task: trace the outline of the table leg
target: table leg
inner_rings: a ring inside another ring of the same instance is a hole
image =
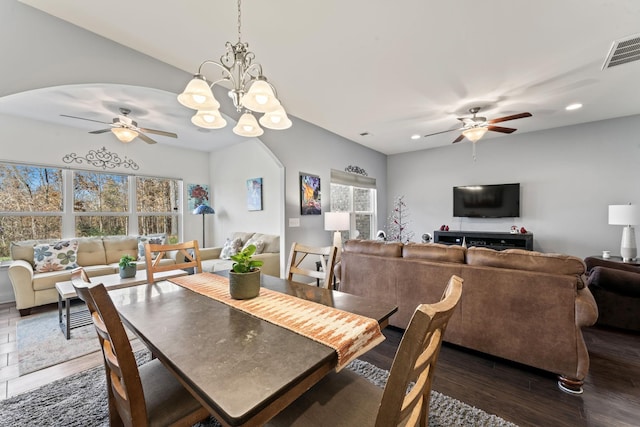
[[[68,341],[70,338],[70,332],[71,328],[70,321],[70,301],[67,297],[67,299],[65,299],[66,322],[66,327],[65,336]]]

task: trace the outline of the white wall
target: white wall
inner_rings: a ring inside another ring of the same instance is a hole
[[[523,226],[534,234],[534,249],[546,252],[559,252],[583,257],[600,254],[603,249],[611,250],[613,254],[619,254],[622,226],[608,226],[608,204],[640,203],[640,144],[636,136],[640,133],[640,115],[580,125],[481,140],[477,144],[477,161],[473,162],[471,142],[464,142],[436,149],[388,156],[388,208],[390,209],[395,197],[404,194],[410,217],[409,229],[415,232],[416,242],[424,232],[432,233],[443,224],[449,225],[451,230],[508,231],[511,225]],[[461,219],[452,217],[452,187],[460,185],[512,183],[521,182],[521,218],[512,219]]]
[[[212,153],[210,161],[212,188],[212,205],[216,212],[212,217],[213,227],[213,237],[207,237],[208,246],[222,246],[226,238],[236,231],[251,231],[268,234],[280,235],[283,212],[281,200],[283,192],[283,167],[264,145],[258,139],[250,139],[242,143]],[[253,178],[263,178],[263,211],[248,211],[247,206],[247,192],[246,181]]]

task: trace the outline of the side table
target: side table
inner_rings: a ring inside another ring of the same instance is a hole
[[[71,330],[79,327],[89,325],[92,321],[87,309],[72,313],[71,314],[70,307],[71,300],[78,298],[71,281],[57,282],[55,286],[58,293],[58,314],[60,327],[67,340],[70,339]],[[91,277],[92,283],[102,283],[107,290],[111,290],[133,286],[147,283],[147,274],[146,270],[138,270],[135,277],[122,279],[118,273],[106,275]],[[156,281],[165,280],[174,277],[187,275],[188,273],[183,270],[178,269],[155,273]]]

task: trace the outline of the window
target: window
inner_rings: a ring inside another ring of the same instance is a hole
[[[111,173],[63,169],[38,166],[0,163],[0,261],[9,259],[11,241],[37,239],[53,239],[73,236],[126,235],[167,233],[170,242],[178,242],[179,227],[181,212],[179,200],[182,182],[176,179],[140,177]]]
[[[375,235],[377,208],[375,179],[345,172],[331,170],[331,211],[351,212],[352,221],[348,236],[345,238],[373,239]]]
[[[23,165],[0,163],[0,261],[9,259],[10,242],[17,240],[52,238],[62,238],[63,197],[63,175],[61,169]]]

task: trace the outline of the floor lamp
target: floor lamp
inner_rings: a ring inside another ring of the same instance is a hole
[[[333,244],[337,249],[337,258],[340,258],[342,243],[342,238],[341,231],[350,229],[350,216],[349,212],[326,212],[324,219],[324,229],[327,231],[334,231],[333,240]]]
[[[621,256],[624,262],[629,262],[636,258],[637,254],[635,231],[632,225],[637,225],[640,218],[640,211],[636,205],[627,204],[629,205],[609,205],[609,225],[624,225],[621,243]]]
[[[213,214],[215,213],[214,209],[207,205],[203,204],[200,205],[194,209],[193,214],[198,215],[202,215],[203,238],[202,239],[202,248],[206,248],[205,239],[205,215],[209,214]]]

